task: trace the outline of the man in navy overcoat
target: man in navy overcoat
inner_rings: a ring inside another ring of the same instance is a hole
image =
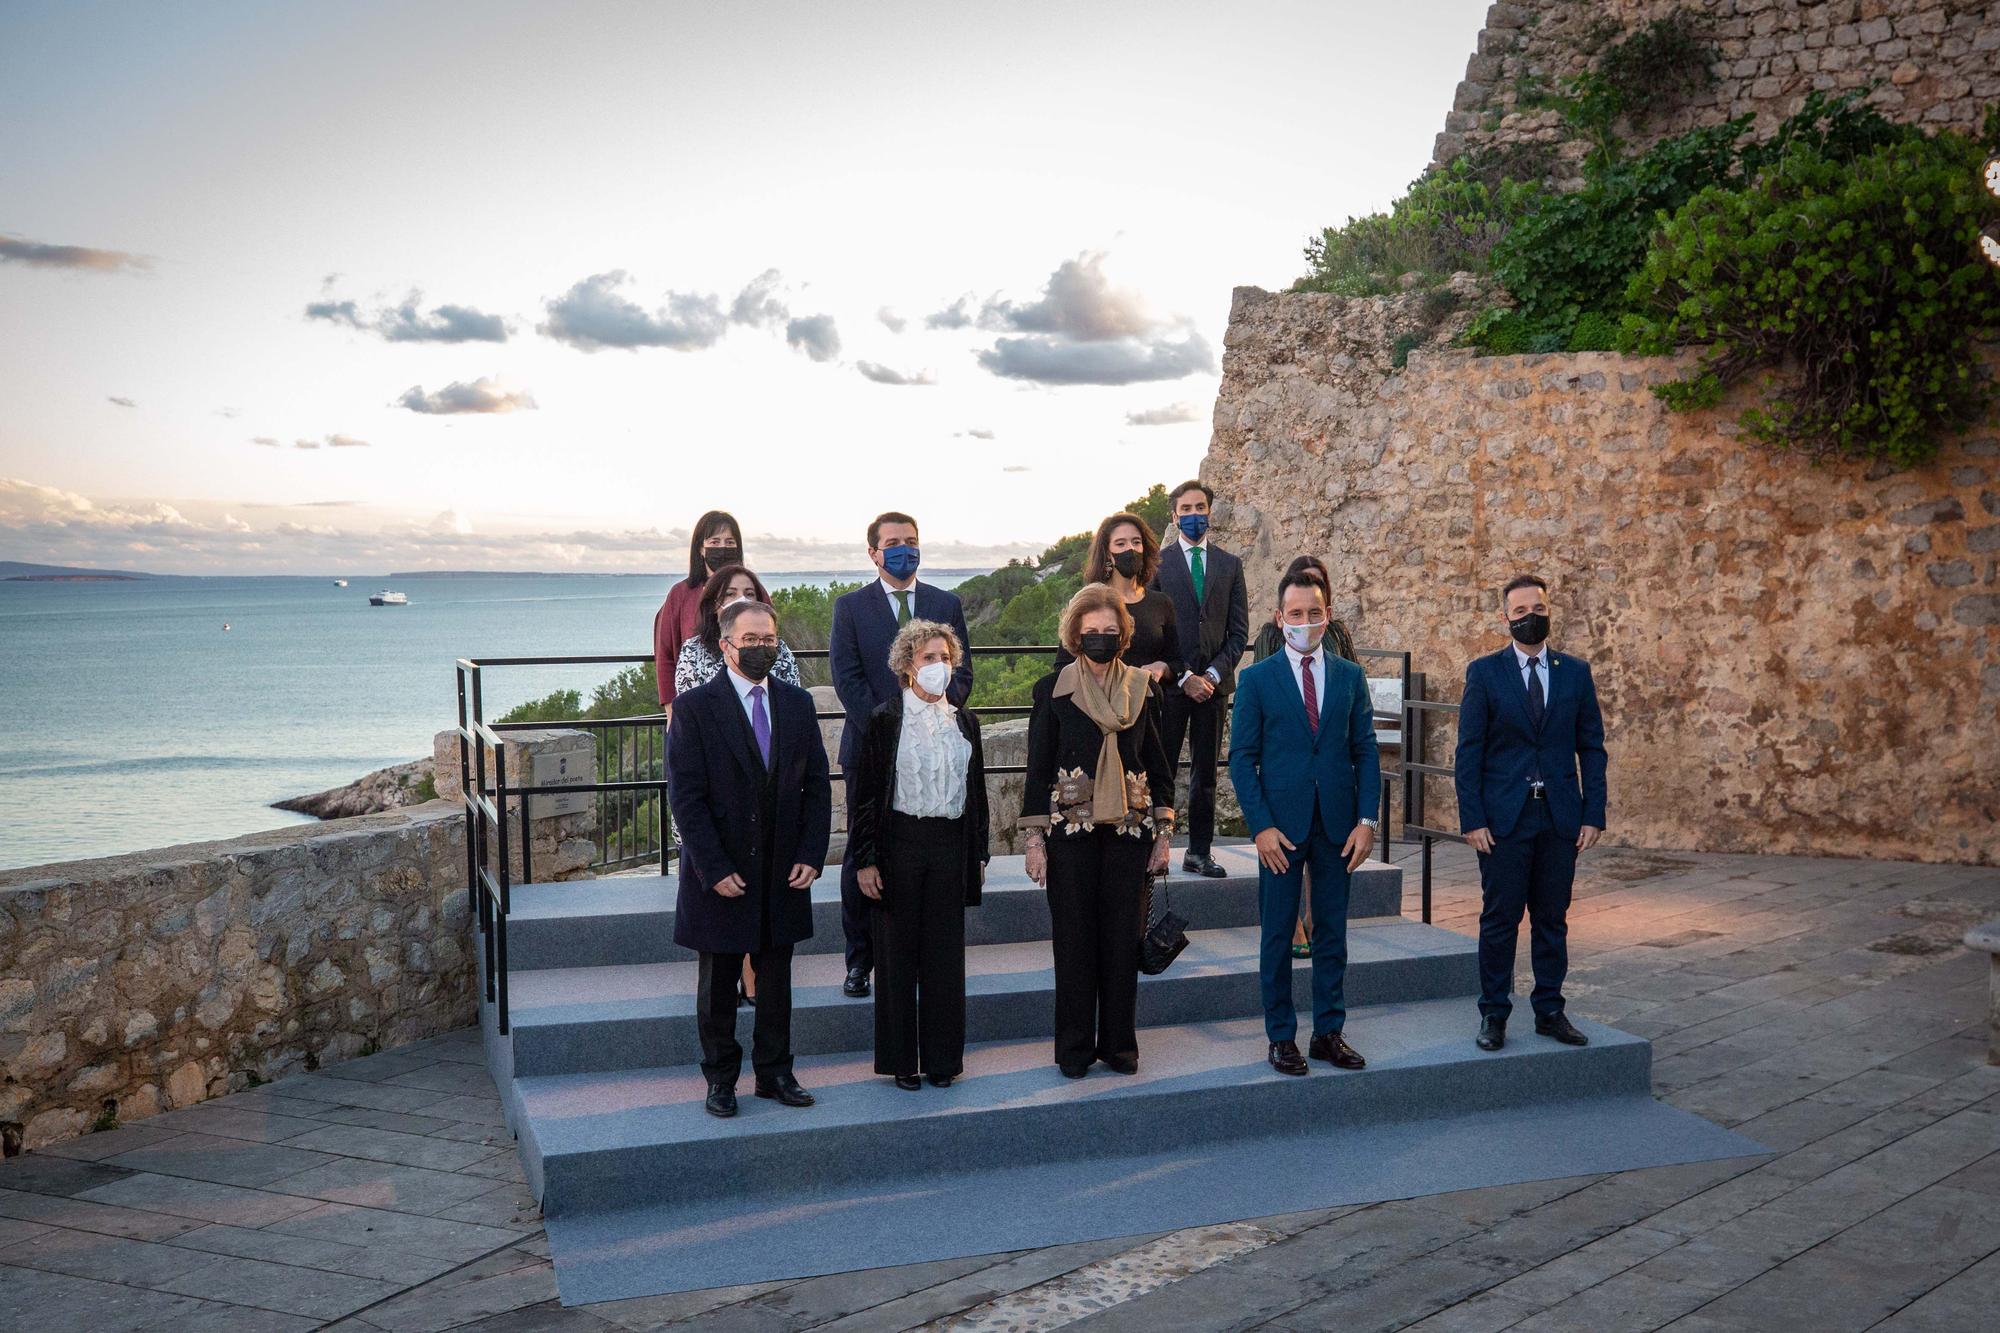
[[[668,750],[670,802],[681,849],[674,941],[699,953],[697,1012],[710,1114],[733,1116],[743,1048],[736,1038],[736,985],[745,955],[750,956],[758,980],[752,1055],[756,1094],[793,1107],[813,1104],[793,1075],[790,1029],[792,948],[813,934],[811,887],[821,872],[829,842],[831,813],[829,768],[810,692],[770,678],[778,646],[777,615],[764,603],[741,601],[723,609],[719,624],[726,670],[677,699]]]

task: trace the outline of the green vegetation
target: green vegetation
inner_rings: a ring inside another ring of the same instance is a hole
[[[1815,92],[1766,139],[1752,139],[1750,117],[1674,136],[1630,155],[1619,130],[1639,127],[1712,81],[1704,18],[1681,11],[1613,42],[1602,28],[1587,41],[1593,66],[1552,91],[1522,87],[1521,103],[1557,108],[1590,148],[1577,189],[1557,190],[1545,181],[1550,160],[1519,149],[1475,151],[1422,178],[1387,212],[1329,229],[1306,246],[1310,272],[1294,288],[1357,295],[1439,286],[1455,269],[1485,275],[1499,300],[1475,314],[1462,342],[1488,354],[1606,351],[1664,354],[1694,343],[1708,348],[1689,375],[1654,391],[1675,410],[1715,406],[1729,387],[1757,376],[1761,400],[1738,417],[1750,438],[1810,455],[1876,457],[1907,466],[1931,457],[1941,434],[1979,422],[1995,401],[1995,386],[1978,372],[1973,341],[2000,326],[2000,293],[1975,250],[1985,207],[1976,178],[1983,153],[2000,150],[2000,106],[1989,111],[1981,136],[1895,124],[1864,104],[1865,89],[1833,98]],[[1403,331],[1390,351],[1398,368],[1428,334]]]
[[[107,1099],[99,1115],[93,1122],[87,1132],[92,1133],[108,1132],[118,1129],[120,1125],[116,1100]]]

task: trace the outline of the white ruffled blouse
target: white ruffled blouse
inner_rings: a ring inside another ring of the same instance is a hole
[[[956,818],[964,814],[971,745],[960,730],[955,707],[943,700],[927,704],[908,688],[903,691],[904,713],[896,760],[896,789],[891,808],[900,813],[918,818]]]

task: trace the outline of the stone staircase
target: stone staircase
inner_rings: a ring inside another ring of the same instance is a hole
[[[1165,975],[1140,978],[1140,1073],[1065,1080],[1053,1066],[1050,1037],[1053,1008],[1046,902],[1014,857],[994,860],[982,906],[968,913],[968,1049],[965,1075],[950,1089],[904,1093],[872,1072],[872,1003],[844,998],[836,874],[815,885],[815,934],[795,959],[793,1034],[798,1076],[820,1104],[800,1111],[750,1097],[745,1069],[741,1115],[726,1122],[705,1115],[693,1007],[695,961],[671,942],[675,881],[658,876],[516,886],[509,926],[511,1032],[500,1036],[490,1004],[482,1010],[488,1054],[533,1191],[550,1219],[718,1196],[748,1201],[938,1178],[976,1164],[983,1170],[1140,1152],[1220,1153],[1256,1140],[1424,1116],[1471,1114],[1576,1098],[1648,1095],[1648,1043],[1586,1022],[1593,1045],[1575,1050],[1534,1036],[1525,1022],[1502,1053],[1474,1048],[1476,961],[1472,939],[1400,918],[1401,870],[1372,862],[1353,877],[1347,1035],[1371,1062],[1357,1074],[1318,1065],[1301,1080],[1268,1069],[1258,1000],[1255,860],[1248,846],[1218,848],[1228,879],[1170,879],[1173,907],[1192,922],[1190,947]],[[1294,963],[1303,1035],[1310,1027],[1310,963]]]

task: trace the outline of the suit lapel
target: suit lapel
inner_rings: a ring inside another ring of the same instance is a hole
[[[755,736],[726,666],[723,675],[717,679],[720,686],[718,703],[729,713],[723,727],[731,738],[738,759],[752,779],[759,784],[763,781],[766,770],[758,751]],[[775,710],[772,710],[774,754],[776,743]],[[767,709],[771,709],[772,700],[767,687]]]
[[[1544,725],[1554,710],[1560,695],[1569,678],[1569,671],[1558,655],[1544,646],[1542,655],[1545,668],[1545,692]]]
[[[1310,728],[1304,705],[1303,696],[1298,677],[1292,670],[1288,650],[1281,649],[1274,657],[1279,663],[1281,674],[1276,675],[1276,682],[1288,700],[1287,715],[1311,748],[1316,748],[1317,738]],[[1324,685],[1316,679],[1316,686],[1324,700]],[[1322,731],[1325,723],[1325,713],[1322,707]]]

